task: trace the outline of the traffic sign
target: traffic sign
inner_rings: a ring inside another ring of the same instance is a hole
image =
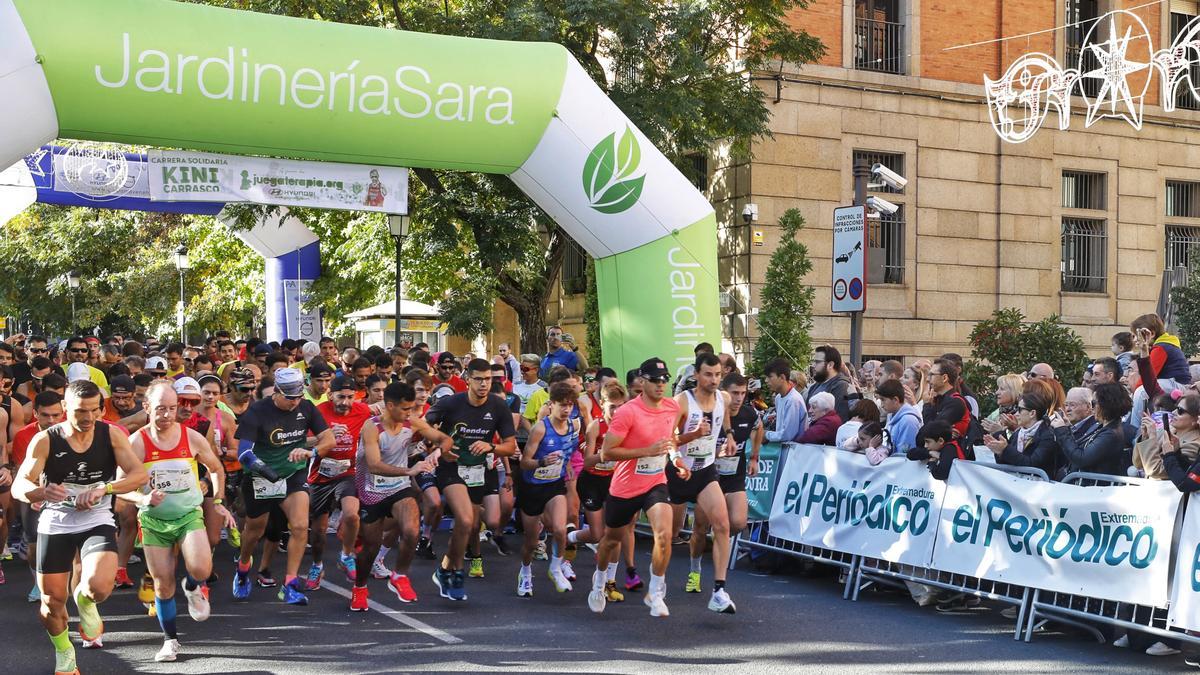
[[[833,232],[832,299],[832,312],[836,313],[865,312],[866,296],[867,244],[866,233],[866,218],[867,208],[863,206],[848,206],[835,209]]]

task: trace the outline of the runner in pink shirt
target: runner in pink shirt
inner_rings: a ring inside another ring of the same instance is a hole
[[[652,616],[669,616],[665,601],[665,575],[670,557],[670,534],[672,519],[664,470],[668,461],[674,464],[681,479],[688,480],[690,473],[677,453],[675,432],[680,413],[679,405],[672,399],[665,396],[670,373],[662,359],[652,358],[641,364],[640,373],[646,382],[642,395],[622,406],[613,417],[600,452],[600,461],[617,461],[604,511],[606,531],[596,556],[597,567],[593,577],[593,588],[587,600],[593,612],[603,612],[607,601],[604,591],[607,564],[615,559],[618,547],[639,511],[646,511],[654,535],[651,582],[645,600]]]

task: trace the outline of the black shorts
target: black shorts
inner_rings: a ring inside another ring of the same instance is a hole
[[[623,527],[631,523],[639,511],[649,510],[653,506],[660,503],[669,503],[668,489],[666,485],[659,484],[643,494],[628,498],[621,498],[610,495],[605,503],[604,512],[604,519],[606,527],[613,528]]]
[[[415,476],[413,481],[421,493],[431,488],[437,488],[437,479],[434,473],[428,472],[420,472]]]
[[[51,534],[38,533],[36,571],[42,574],[68,573],[72,571],[76,553],[82,558],[97,552],[117,552],[116,528],[111,525],[101,525],[81,532],[68,534]]]
[[[719,477],[715,464],[711,464],[704,468],[693,472],[687,481],[681,480],[673,464],[669,464],[666,470],[668,490],[671,504],[678,505],[696,502],[701,492],[711,483],[717,482]]]
[[[310,496],[310,519],[331,513],[334,508],[340,508],[341,500],[346,497],[357,497],[357,490],[354,477],[348,476],[328,482],[308,485]]]
[[[484,469],[484,481],[482,485],[473,487],[467,486],[471,502],[477,505],[481,504],[487,495],[499,495],[499,487],[498,472],[494,469]],[[465,482],[458,473],[459,464],[451,462],[439,463],[436,469],[436,486],[443,494],[448,486],[457,484],[466,486]]]
[[[378,503],[368,505],[364,504],[360,506],[360,523],[369,524],[392,516],[392,510],[394,505],[405,499],[417,500],[419,494],[412,485],[386,497]]]
[[[306,492],[306,472],[298,469],[286,478],[286,488],[284,496],[265,499],[255,499],[253,490],[254,482],[254,474],[244,476],[241,487],[247,518],[257,518],[270,512],[273,505],[280,503],[288,496],[297,492]]]
[[[282,510],[280,501],[273,501],[268,512],[267,524],[263,535],[266,540],[273,542],[281,542],[284,532],[289,532],[289,526],[287,517]]]
[[[585,511],[593,512],[601,510],[609,496],[609,491],[612,475],[598,475],[585,470],[579,476],[576,483],[576,488],[581,504]]]
[[[516,501],[517,508],[524,514],[533,517],[541,516],[548,502],[555,497],[566,495],[566,485],[564,480],[560,479],[550,483],[532,483],[523,480]]]
[[[743,455],[739,458],[738,469],[734,474],[728,475],[723,475],[717,474],[720,486],[724,494],[733,494],[739,492],[745,492],[746,484],[747,458]]]

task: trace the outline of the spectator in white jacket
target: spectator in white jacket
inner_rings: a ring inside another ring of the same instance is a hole
[[[793,441],[801,435],[806,427],[807,411],[803,398],[790,380],[791,366],[786,358],[776,358],[769,362],[764,369],[764,376],[768,387],[774,395],[775,417],[775,424],[773,429],[767,431],[765,437],[768,442],[779,443]]]

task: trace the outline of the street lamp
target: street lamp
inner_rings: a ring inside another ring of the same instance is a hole
[[[408,236],[412,222],[408,215],[388,215],[389,229],[395,240],[396,246],[395,252],[396,258],[396,274],[395,281],[396,285],[395,298],[395,327],[393,344],[397,346],[400,342],[402,289],[401,264],[401,253],[404,239]]]
[[[75,291],[80,287],[81,279],[79,274],[72,269],[67,276],[67,283],[71,293],[71,333],[75,334],[77,325],[76,320],[76,308]]]
[[[180,245],[175,252],[175,265],[179,273],[180,286],[179,297],[177,308],[177,320],[181,342],[186,343],[185,300],[185,287],[184,282],[185,272],[190,268],[190,264],[188,254],[188,249],[186,245]]]

